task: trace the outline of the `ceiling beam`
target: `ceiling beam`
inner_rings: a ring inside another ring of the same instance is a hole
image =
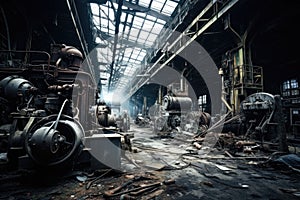
[[[87,0],[87,3],[95,3],[101,5],[102,4],[106,4],[107,2],[107,0]]]
[[[147,13],[147,14],[157,18],[165,21],[168,22],[170,21],[170,17],[161,13],[150,9],[146,7],[141,6],[127,1],[123,0],[123,5],[134,10],[139,12],[143,12]],[[112,2],[117,3],[118,3],[118,0],[111,0]]]
[[[110,66],[110,75],[108,85],[108,91],[110,90],[112,78],[113,78],[113,74],[115,62],[116,52],[118,40],[119,28],[121,16],[122,12],[123,0],[119,0],[118,5],[117,12],[115,18],[116,22],[115,29],[115,34],[114,38],[113,49],[112,62]]]
[[[120,42],[121,43],[124,45],[127,45],[124,47],[129,48],[136,47],[147,50],[147,49],[151,49],[151,47],[144,44],[141,44],[137,42],[133,42],[125,39],[121,39]]]
[[[124,97],[125,100],[129,98],[131,96],[139,89],[144,85],[156,74],[164,67],[168,65],[168,63],[172,61],[172,59],[176,56],[181,52],[197,38],[206,30],[225,13],[239,1],[240,0],[231,0],[227,2],[227,3],[223,8],[216,13],[210,19],[207,23],[197,30],[195,34],[187,41],[182,45],[166,60],[161,64],[160,61],[166,56],[166,52],[164,52],[152,66],[146,70],[145,74],[151,74],[149,77],[138,79],[137,83],[132,88],[128,88],[129,90]],[[180,45],[180,38],[184,37],[189,30],[192,26],[192,24],[196,23],[204,14],[208,12],[208,10],[212,8],[214,4],[213,2],[209,2],[207,6],[199,14],[193,21],[174,42],[167,47],[173,47],[179,43]]]

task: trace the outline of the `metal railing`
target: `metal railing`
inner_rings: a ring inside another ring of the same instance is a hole
[[[263,87],[263,68],[260,66],[244,65],[240,65],[233,68],[233,85],[235,88],[240,86],[246,88],[261,89],[262,91]]]

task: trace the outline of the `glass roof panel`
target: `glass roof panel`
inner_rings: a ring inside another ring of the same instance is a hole
[[[141,29],[142,25],[142,23],[136,23],[134,22],[132,27],[136,28]]]
[[[131,28],[130,35],[137,36],[139,32],[140,29],[135,28]]]
[[[143,30],[148,29],[150,30],[153,26],[154,24],[154,22],[149,20],[145,20],[143,27]]]
[[[115,15],[113,9],[110,8],[108,11],[107,15],[109,16],[110,20],[108,21],[113,21],[111,22],[115,21]]]
[[[143,12],[140,12],[135,15],[142,17],[143,18],[145,18],[147,14]]]
[[[132,75],[133,73],[133,72],[132,68],[126,68],[124,74],[127,75]]]
[[[150,1],[148,0],[139,0],[139,5],[146,7],[150,7],[149,6]]]
[[[115,8],[119,7],[118,6],[118,4],[113,2],[114,9]],[[107,3],[106,6],[108,3],[107,1]]]
[[[93,18],[93,23],[97,26],[101,25],[100,24],[100,19],[98,17],[94,17],[96,18]]]
[[[168,15],[169,16],[173,13],[174,9],[174,8],[169,6],[165,6],[162,11],[162,13]]]
[[[146,51],[143,50],[141,51],[139,56],[145,57],[144,56],[146,55]]]
[[[134,36],[133,35],[129,35],[129,40],[133,42],[135,42],[137,38]]]
[[[175,2],[171,0],[167,0],[166,2],[166,6],[173,7],[171,8],[175,9],[178,3]]]
[[[151,41],[147,40],[146,42],[145,40],[145,45],[150,46],[153,44],[153,41]]]
[[[153,16],[149,15],[147,15],[146,18],[147,19],[155,22],[157,18]]]
[[[151,33],[150,35],[149,33],[148,41],[150,41],[154,42],[156,40],[157,36],[156,34]]]
[[[137,17],[137,15],[134,19],[133,23],[139,23],[141,25],[144,21],[144,19],[140,17]]]
[[[163,25],[156,23],[155,25],[154,23],[153,29],[155,30],[159,30],[163,29]]]
[[[156,11],[160,12],[163,6],[164,6],[164,2],[163,2],[160,0],[153,0],[151,7],[151,9],[155,10]]]
[[[135,51],[133,51],[132,54],[132,59],[136,59],[137,55],[138,57],[139,52]]]
[[[132,14],[128,14],[127,21],[127,22],[131,22],[131,21],[133,17],[133,15]]]
[[[166,23],[164,20],[158,19],[157,18],[157,22],[160,24],[165,25]]]
[[[120,22],[125,22],[126,18],[127,13],[126,15],[126,13],[122,13],[121,16],[120,20],[122,21]]]
[[[107,27],[108,21],[107,19],[103,18],[101,18],[101,26],[103,27]]]
[[[108,32],[108,28],[107,27],[101,26],[100,30],[105,33],[107,33]]]
[[[93,15],[99,15],[99,5],[95,3],[91,3],[90,6],[91,6],[91,10]]]
[[[120,31],[123,31],[124,25],[125,24],[120,23],[119,28]]]
[[[149,32],[143,31],[141,31],[139,37],[139,39],[141,39],[145,41],[149,35]]]
[[[108,21],[108,26],[109,24],[110,28],[114,27],[114,24],[110,21]]]
[[[124,55],[125,58],[129,58],[130,54],[131,56],[132,50],[133,49],[126,48]]]
[[[144,57],[145,56],[139,55],[137,58],[137,60],[142,61]]]
[[[120,77],[111,77],[109,72],[105,73],[101,72],[100,74],[102,78],[112,79],[113,85],[119,87],[123,87],[131,80],[127,78],[132,76],[141,65],[147,53],[151,53],[155,41],[168,21],[164,21],[159,15],[166,16],[171,16],[178,4],[172,0],[123,0],[123,2],[127,2],[129,4],[123,4],[122,10],[126,12],[121,13],[120,19],[118,41],[114,59],[115,59],[115,64],[114,69],[120,71],[118,72],[125,75]],[[93,26],[98,28],[95,35],[95,43],[108,44],[107,48],[101,48],[98,51],[98,60],[106,64],[100,68],[110,70],[110,66],[112,62],[113,56],[114,41],[116,24],[116,14],[118,7],[118,3],[112,3],[112,1],[107,1],[106,5],[101,5],[90,3],[91,10],[93,17]],[[149,9],[155,12],[146,12]],[[108,83],[108,80],[103,82]]]
[[[98,44],[102,42],[102,40],[98,37],[96,37],[95,42]]]

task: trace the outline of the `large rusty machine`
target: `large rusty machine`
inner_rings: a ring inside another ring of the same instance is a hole
[[[205,127],[206,130],[210,124],[210,117],[209,113],[204,112],[200,111],[193,111],[192,106],[192,101],[190,97],[186,96],[176,96],[170,93],[163,97],[162,106],[157,106],[157,112],[154,112],[156,116],[154,122],[154,131],[162,133],[162,132],[169,133],[175,130],[178,131],[187,131],[196,134],[201,128]]]
[[[83,57],[80,51],[72,46],[60,45],[53,45],[51,48],[51,55],[43,51],[0,51],[1,58],[0,63],[0,153],[7,153],[8,162],[16,164],[21,157],[27,157],[38,166],[45,167],[54,167],[74,164],[75,160],[82,151],[84,147],[84,140],[86,136],[92,135],[96,127],[100,125],[104,126],[108,126],[110,122],[108,109],[105,105],[97,104],[95,99],[96,89],[95,85],[89,73],[85,72],[81,69]],[[91,107],[96,105],[98,113],[88,112]],[[25,61],[21,59],[25,57]],[[99,125],[97,122],[98,117]]]
[[[272,95],[268,93],[260,92],[248,96],[245,100],[241,102],[241,120],[243,127],[243,134],[246,139],[253,139],[261,141],[262,143],[267,142],[274,144],[278,144],[280,151],[287,151],[286,135],[284,114],[282,108],[282,104],[280,95]]]
[[[261,66],[253,66],[251,60],[247,60],[245,56],[245,48],[241,46],[238,47],[225,53],[223,62],[219,72],[222,78],[223,86],[223,92],[222,96],[223,106],[223,112],[227,112],[227,117],[224,124],[223,132],[232,132],[238,135],[242,135],[244,139],[257,140],[262,142],[260,143],[279,144],[280,150],[286,150],[286,132],[284,122],[285,121],[282,109],[281,100],[280,96],[263,92],[263,71]]]

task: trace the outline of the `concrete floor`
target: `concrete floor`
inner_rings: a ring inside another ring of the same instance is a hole
[[[154,134],[151,128],[143,128],[134,126],[130,128],[134,133],[134,139],[132,139],[133,147],[136,147],[138,153],[130,153],[129,156],[139,167],[135,167],[131,166],[130,170],[142,171],[153,170],[161,177],[166,180],[172,178],[176,181],[175,186],[171,186],[166,190],[167,196],[171,199],[299,199],[300,185],[300,174],[287,169],[267,167],[260,165],[268,154],[262,153],[258,153],[248,156],[253,158],[242,159],[230,158],[224,154],[224,150],[218,150],[215,148],[208,148],[206,151],[194,149],[197,154],[189,154],[188,151],[193,150],[191,143],[192,139],[192,135],[185,133],[178,133],[172,134],[173,138],[161,138]],[[122,165],[126,168],[126,163]]]
[[[154,133],[150,127],[139,127],[132,124],[130,132],[135,134],[132,140],[133,152],[125,151],[122,160],[122,167],[121,172],[111,171],[102,177],[104,173],[109,172],[107,168],[96,172],[86,171],[75,171],[61,175],[55,178],[47,172],[38,174],[26,171],[9,171],[0,173],[0,199],[52,199],[144,199],[185,199],[189,200],[194,199],[268,199],[299,199],[300,191],[300,174],[289,169],[287,167],[275,168],[271,166],[260,164],[270,155],[263,153],[257,153],[246,158],[230,158],[225,154],[223,149],[209,148],[202,147],[200,151],[193,147],[191,143],[193,135],[186,133],[175,133],[170,137],[163,138]],[[168,185],[162,185],[151,190],[135,196],[118,195],[109,198],[104,195],[105,191],[115,188],[125,183],[134,177],[143,177],[143,180],[135,182],[131,185],[126,186],[122,191],[153,183],[174,179],[175,183]],[[101,177],[96,181],[90,182],[98,177]],[[87,184],[92,183],[88,189]]]

